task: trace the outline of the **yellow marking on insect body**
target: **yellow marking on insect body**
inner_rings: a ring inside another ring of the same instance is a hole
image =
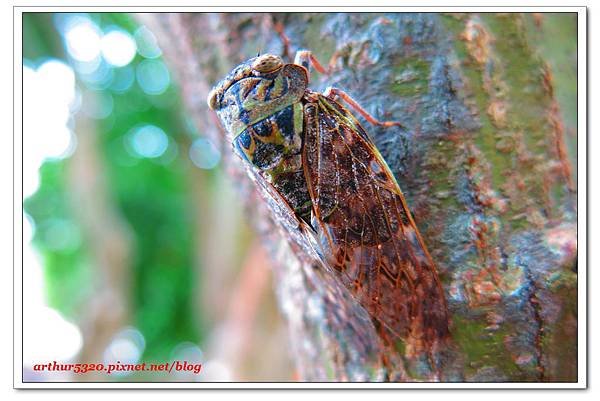
[[[293,116],[294,132],[297,134],[302,134],[303,130],[303,121],[304,117],[302,104],[300,102],[296,102],[293,106]]]
[[[278,175],[290,172],[296,172],[301,166],[301,162],[300,157],[285,159],[279,164],[270,170],[264,170],[263,175],[267,176],[271,183],[274,181]],[[306,206],[312,204],[311,200],[306,202],[301,208]]]
[[[258,84],[257,91],[257,100],[261,101],[262,103],[265,99],[267,94],[267,90],[270,86],[270,82],[268,81],[263,81]]]
[[[283,80],[286,79],[285,77],[280,75],[275,79],[273,87],[271,90],[270,94],[270,98],[273,99],[277,98],[282,95],[283,89]]]
[[[241,146],[242,150],[248,159],[249,160],[254,160],[254,158],[256,147],[256,143],[254,138],[253,135],[250,135],[250,145],[248,149],[247,149],[243,146]]]
[[[267,136],[261,136],[259,140],[264,143],[270,143],[276,145],[285,145],[285,138],[280,130],[279,125],[272,121],[268,121],[271,126],[271,133]]]

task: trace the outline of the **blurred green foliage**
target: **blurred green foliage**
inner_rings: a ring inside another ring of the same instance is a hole
[[[40,187],[34,195],[25,200],[24,205],[26,213],[33,219],[35,229],[33,243],[41,253],[43,260],[47,296],[49,305],[56,308],[71,319],[77,319],[80,306],[84,304],[92,289],[92,275],[89,258],[86,247],[81,238],[81,227],[71,207],[67,185],[66,161],[45,161],[40,170]]]
[[[151,361],[167,360],[176,344],[186,341],[201,343],[204,336],[204,325],[194,308],[195,297],[193,292],[199,282],[194,251],[196,236],[193,218],[196,212],[190,189],[191,170],[195,168],[187,156],[188,149],[195,136],[185,125],[176,85],[172,84],[161,94],[151,95],[145,93],[136,81],[127,89],[112,84],[100,86],[86,82],[77,74],[77,83],[84,97],[112,105],[112,112],[102,118],[92,118],[79,112],[75,118],[75,130],[82,125],[93,125],[111,201],[133,234],[132,323],[145,336],[146,346],[142,360]],[[49,305],[75,321],[81,320],[88,297],[92,296],[95,279],[89,244],[74,210],[77,206],[70,195],[68,176],[69,158],[61,160],[47,160],[41,168],[39,190],[24,202],[25,211],[34,222],[35,232],[33,241],[42,256]],[[59,15],[26,13],[23,20],[25,64],[35,67],[48,58],[57,58],[69,64],[74,63],[68,56],[57,26]],[[168,149],[158,158],[140,157],[128,150],[133,129],[143,124],[150,124],[163,130],[168,138]],[[88,15],[101,29],[118,26],[133,35],[138,26],[128,14],[109,13]],[[137,53],[132,62],[123,67],[112,67],[113,83],[120,77],[131,79],[136,67],[146,59]],[[214,172],[206,171],[209,186]],[[36,146],[25,138],[26,146]]]

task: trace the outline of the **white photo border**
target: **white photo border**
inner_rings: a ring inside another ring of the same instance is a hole
[[[587,307],[588,295],[587,204],[588,194],[587,190],[588,178],[587,142],[588,138],[587,69],[587,7],[537,6],[514,7],[510,6],[438,6],[404,7],[321,6],[317,7],[263,6],[242,7],[238,6],[203,7],[177,6],[120,6],[111,1],[102,6],[13,6],[13,81],[13,129],[13,286],[14,312],[13,387],[21,389],[583,389],[587,388],[588,372],[588,320]],[[23,382],[22,317],[22,254],[23,248],[22,235],[23,217],[22,179],[23,147],[22,126],[22,64],[22,15],[26,12],[208,12],[271,12],[334,12],[483,12],[557,12],[574,13],[578,15],[577,114],[577,172],[578,176],[577,195],[578,212],[577,221],[578,265],[586,267],[578,269],[578,382],[533,383],[529,382],[485,383],[462,382],[458,383],[370,383],[305,382],[134,382]]]

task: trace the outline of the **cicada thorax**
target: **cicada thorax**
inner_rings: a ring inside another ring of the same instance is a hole
[[[299,216],[306,221],[310,221],[311,203],[304,176],[302,160],[303,113],[301,100],[307,85],[306,71],[302,67],[294,65],[286,65],[279,70],[270,74],[245,78],[234,83],[225,91],[218,114],[232,137],[232,144],[235,152],[280,193]]]
[[[220,88],[216,91],[222,91],[215,109],[227,132],[234,138],[241,134],[247,127],[265,119],[283,109],[300,101],[308,84],[308,79],[304,67],[288,64],[278,70],[267,74],[255,75],[249,73],[241,78],[233,77],[230,82],[226,79],[221,85],[224,89]]]
[[[310,221],[311,205],[310,197],[306,184],[302,163],[302,135],[303,131],[302,106],[299,101],[249,126],[233,140],[234,150],[245,160],[280,193],[299,216],[306,221]]]

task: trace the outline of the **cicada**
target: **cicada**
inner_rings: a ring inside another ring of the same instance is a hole
[[[320,93],[308,89],[310,66],[324,73],[324,68],[309,51],[304,50],[297,53],[294,63],[285,63],[278,55],[264,54],[243,62],[213,88],[208,97],[208,106],[216,112],[228,134],[233,150],[245,163],[255,182],[270,199],[273,210],[279,214],[286,214],[286,229],[312,247],[327,271],[346,287],[382,330],[405,342],[407,354],[415,355],[438,345],[449,336],[447,306],[436,268],[410,212],[402,192],[393,174],[374,144],[357,119],[341,102],[346,103],[372,123],[390,127],[399,124],[394,122],[381,122],[370,115],[344,91],[331,87]]]

